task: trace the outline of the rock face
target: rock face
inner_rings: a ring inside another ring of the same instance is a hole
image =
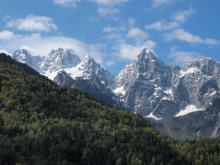
[[[41,58],[38,56],[32,56],[31,53],[24,49],[18,49],[20,50],[16,50],[13,54],[12,57],[16,60],[22,63],[26,63],[27,64],[37,71],[40,72],[41,72],[40,65],[41,61],[42,63],[42,58]]]
[[[98,64],[89,56],[85,56],[81,62],[76,67],[72,68],[65,69],[59,72],[58,73],[54,79],[54,81],[60,84],[74,88],[88,93],[92,96],[99,100],[111,105],[115,107],[122,108],[122,104],[118,99],[112,92],[112,91],[115,87],[115,78],[109,72],[105,70]]]
[[[48,56],[33,56],[27,51],[22,49],[14,52],[13,57],[20,62],[26,63],[31,66],[39,72],[59,84],[71,87],[88,93],[92,96],[99,100],[116,107],[129,109],[146,117],[158,120],[171,117],[180,117],[190,113],[205,110],[209,105],[212,100],[219,97],[220,77],[220,65],[211,59],[201,59],[192,61],[181,67],[171,65],[167,65],[160,60],[155,53],[147,49],[143,49],[138,55],[136,60],[132,63],[128,65],[121,71],[116,78],[98,64],[90,56],[86,56],[82,59],[71,49],[61,49],[51,50]]]
[[[171,66],[167,65],[160,61],[154,53],[146,49],[142,50],[137,59],[131,64],[126,66],[117,77],[117,89],[113,91],[118,95],[123,102],[136,112],[141,114],[144,116],[155,119],[160,119],[168,117],[177,117],[185,115],[192,112],[204,110],[213,99],[219,97],[220,65],[211,59],[203,59],[191,61],[183,67]]]
[[[219,96],[219,88],[220,82],[219,84],[220,76],[219,78],[220,72],[220,65],[218,64],[214,61],[210,59],[203,59],[201,60],[193,61],[183,67],[180,71],[176,77],[176,79],[174,89],[174,95],[176,100],[180,107],[181,108],[183,108],[190,104],[193,105],[199,109],[205,109],[211,101],[215,98]]]
[[[115,90],[115,92],[120,98],[123,101],[132,109],[136,112],[146,116],[153,112],[161,111],[162,114],[170,105],[170,100],[172,100],[172,95],[168,92],[171,88],[173,75],[172,74],[172,67],[166,65],[160,60],[157,57],[154,53],[144,48],[138,56],[137,60],[131,64],[125,67],[117,77],[117,88],[124,89],[120,91]],[[166,111],[167,115],[174,112]],[[162,106],[165,104],[167,106]]]
[[[70,49],[64,49],[60,48],[56,50],[51,50],[51,51],[48,56],[44,57],[41,67],[43,71],[48,71],[50,73],[67,68],[71,68],[76,66],[76,65],[80,63],[80,59],[74,51]]]

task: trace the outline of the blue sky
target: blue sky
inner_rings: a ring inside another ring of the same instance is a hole
[[[114,74],[116,74],[127,64],[136,58],[141,49],[146,47],[153,50],[166,63],[182,64],[191,59],[197,57],[210,57],[220,62],[220,0],[214,0],[210,1],[206,0],[201,1],[197,0],[36,0],[1,0],[0,5],[0,49],[5,49],[11,52],[16,49],[21,48],[26,48],[34,54],[41,54],[46,55],[51,48],[65,47],[72,48],[82,57],[88,54],[96,59],[95,60]]]

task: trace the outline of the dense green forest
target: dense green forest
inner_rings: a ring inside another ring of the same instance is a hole
[[[123,165],[130,164],[136,165],[140,164],[153,165],[171,165],[192,164],[201,165],[205,164],[214,165],[220,164],[220,139],[215,139],[179,142],[161,134],[153,128],[147,120],[138,115],[127,112],[114,109],[97,102],[87,95],[75,90],[61,87],[44,77],[40,75],[25,64],[20,64],[4,54],[0,54],[0,164],[4,165],[17,164],[38,164],[61,164],[65,165],[72,164],[86,164],[95,165],[114,164]]]

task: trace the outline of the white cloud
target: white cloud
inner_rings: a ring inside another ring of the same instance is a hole
[[[78,40],[71,38],[60,36],[50,36],[44,37],[38,34],[34,34],[32,35],[25,35],[27,36],[22,35],[18,35],[9,41],[0,41],[0,47],[5,49],[9,51],[10,52],[14,51],[15,49],[24,48],[28,50],[35,55],[44,55],[48,54],[51,49],[61,48],[71,48],[75,50],[81,57],[86,55],[88,54],[92,57],[98,62],[101,63],[103,62],[102,51],[102,45],[98,44],[88,44]]]
[[[81,0],[54,0],[54,4],[59,5],[65,7],[76,7],[77,3],[81,2],[79,1]]]
[[[6,23],[6,27],[11,28],[16,30],[32,32],[48,32],[53,30],[57,30],[57,26],[54,23],[53,19],[48,17],[42,16],[35,16],[31,15],[29,16],[24,17],[26,18],[12,19],[10,20]]]
[[[148,40],[142,43],[137,45],[135,44],[131,44],[124,42],[118,43],[116,47],[115,48],[115,55],[120,58],[130,60],[134,60],[138,57],[137,56],[142,49],[147,48],[151,50],[154,50],[156,46],[156,43],[150,40]]]
[[[110,26],[106,26],[102,31],[108,34],[103,38],[108,39],[107,42],[111,45],[113,49],[113,53],[112,53],[114,57],[125,60],[134,60],[142,49],[147,48],[153,51],[156,46],[155,42],[148,39],[149,35],[143,30],[135,24],[135,20],[131,18],[130,18],[125,22],[121,23],[121,25],[119,26],[114,27]]]
[[[180,25],[176,22],[166,22],[158,21],[151,24],[147,25],[145,25],[145,27],[148,31],[149,30],[156,30],[161,31],[166,30],[170,30],[178,27]]]
[[[14,38],[14,33],[10,31],[6,30],[2,31],[0,31],[0,40],[12,40],[10,39]]]
[[[152,0],[152,5],[153,7],[157,7],[166,6],[174,3],[179,1],[181,0]]]
[[[177,29],[173,31],[164,35],[164,40],[168,41],[177,40],[186,42],[191,43],[195,43],[211,45],[216,45],[220,44],[220,41],[217,40],[212,38],[208,38],[204,39],[197,35],[191,34],[191,33],[186,31],[183,29]]]
[[[106,60],[108,61],[105,61],[105,64],[107,67],[111,67],[115,65],[115,61],[110,60]]]
[[[100,14],[102,16],[107,16],[112,19],[114,20],[118,20],[119,18],[120,17],[116,16],[119,12],[120,11],[119,9],[119,5],[123,4],[131,0],[87,0],[94,3],[97,5],[97,10],[98,14]]]
[[[205,56],[197,52],[192,52],[182,51],[175,49],[171,49],[171,54],[170,52],[169,58],[174,62],[179,65],[183,65],[190,61],[194,60],[195,59],[205,57]]]
[[[114,34],[119,33],[125,32],[127,30],[125,26],[121,25],[121,26],[114,27],[110,26],[107,26],[103,28],[103,32],[106,33]]]
[[[90,1],[101,5],[110,6],[122,3],[125,3],[129,1],[130,0],[90,0]]]
[[[135,27],[131,28],[128,32],[127,37],[133,39],[137,41],[137,42],[145,40],[148,36],[148,34],[139,28],[138,27]]]
[[[173,15],[173,20],[181,23],[185,22],[187,19],[189,17],[195,13],[196,12],[195,9],[191,8],[190,9],[176,12],[174,16]]]
[[[116,31],[116,29],[114,27],[110,26],[106,26],[105,28],[104,26],[103,32],[106,33],[111,33]]]
[[[119,11],[117,8],[106,7],[104,6],[99,6],[97,9],[97,11],[100,15],[105,16],[111,16],[112,18],[112,16],[117,14]]]
[[[129,18],[127,23],[129,27],[133,27],[134,26],[136,22],[133,18]]]
[[[165,22],[167,21],[158,21],[151,24],[149,24],[145,25],[146,30],[153,30],[162,31],[175,29],[179,27],[180,27],[181,24],[185,22],[188,18],[196,12],[195,9],[191,8],[189,9],[176,12],[170,19],[172,20]]]

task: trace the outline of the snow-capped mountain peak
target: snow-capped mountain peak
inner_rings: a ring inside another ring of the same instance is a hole
[[[39,65],[42,61],[41,57],[39,56],[33,56],[28,50],[24,49],[19,49],[15,51],[14,52],[12,55],[13,58],[22,63],[24,63],[30,66],[39,72],[41,72],[40,67],[40,65]]]
[[[13,58],[14,58],[20,62],[23,63],[27,63],[27,61],[29,61],[32,57],[31,53],[28,51],[24,49],[20,49],[16,50],[13,54]]]
[[[10,55],[9,51],[5,49],[1,49],[0,47],[0,53],[4,53],[5,54]]]
[[[79,64],[81,60],[80,59],[77,55],[74,50],[70,49],[66,49],[61,48],[54,50],[55,49],[51,50],[51,51],[48,56],[45,56],[43,62],[41,66],[42,70],[49,70],[51,72],[57,71],[66,68],[70,68],[74,67],[78,64]]]
[[[146,48],[145,48],[142,50],[141,51],[138,56],[138,60],[149,59],[153,60],[154,59],[158,56],[152,51]]]
[[[97,63],[95,61],[91,56],[87,55],[82,59],[82,62],[80,63],[81,67],[89,69],[87,68],[90,68],[93,69],[91,68],[95,69],[95,67],[96,67],[100,68],[101,66]]]
[[[64,71],[69,74],[71,78],[75,79],[80,78],[85,79],[89,79],[94,76],[94,73],[95,75],[97,71],[98,72],[101,68],[101,66],[95,62],[95,60],[91,57],[87,55],[88,56],[85,56],[79,64],[75,67],[69,68],[65,68]]]

